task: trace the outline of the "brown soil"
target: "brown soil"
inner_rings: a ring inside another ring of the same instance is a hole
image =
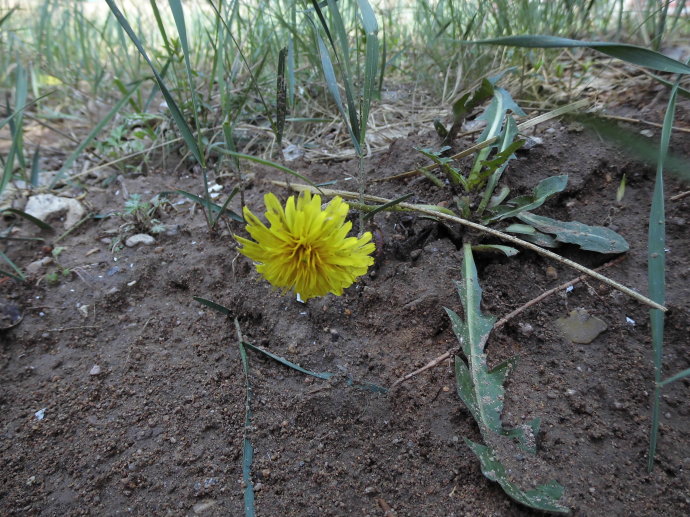
[[[382,394],[349,387],[345,378],[387,386],[457,344],[443,306],[462,311],[453,283],[460,275],[462,240],[496,242],[416,215],[393,213],[375,216],[384,241],[375,269],[340,297],[329,296],[302,304],[271,289],[237,251],[230,232],[242,232],[240,224],[227,221],[220,236],[209,235],[201,212],[185,204],[166,209],[160,218],[178,231],[158,237],[155,245],[123,249],[113,254],[102,239],[123,222],[119,217],[90,221],[64,239],[60,263],[74,272],[53,286],[36,274],[29,283],[3,282],[3,297],[23,310],[23,322],[0,335],[0,512],[4,515],[243,515],[242,449],[245,403],[245,384],[233,321],[193,300],[196,295],[229,307],[248,341],[310,369],[340,374],[328,382],[305,376],[249,350],[253,419],[248,435],[254,447],[253,477],[257,515],[483,516],[533,515],[485,478],[463,438],[481,441],[477,426],[456,394],[452,365],[447,361]],[[553,478],[565,487],[564,503],[577,515],[686,515],[690,514],[690,405],[687,379],[665,388],[656,469],[646,473],[652,370],[648,308],[590,279],[527,310],[491,335],[487,349],[491,365],[517,354],[520,362],[508,379],[503,421],[512,426],[540,416],[542,427],[536,457],[516,452],[503,458],[514,480],[526,489]],[[536,213],[615,228],[632,246],[624,261],[605,273],[624,284],[646,293],[646,231],[654,171],[601,144],[598,138],[558,124],[536,130],[545,142],[514,161],[505,177],[513,192],[528,192],[540,179],[560,172],[570,175],[569,188]],[[485,313],[501,317],[545,291],[579,274],[524,250],[517,257],[477,256]],[[690,198],[667,202],[668,261],[665,369],[667,376],[690,366],[688,209]],[[370,178],[381,178],[425,163],[412,146],[438,145],[431,134],[422,134],[399,140],[368,162]],[[558,334],[552,321],[581,306],[607,323],[609,328],[589,345],[573,345]],[[201,179],[191,173],[153,173],[123,179],[128,191],[146,197],[174,187],[199,192]],[[371,184],[370,193],[392,198],[412,192],[411,202],[451,202],[449,191],[433,187],[425,178]],[[335,188],[356,189],[345,177],[355,173],[355,163],[310,164],[290,164],[315,181],[340,180]],[[86,199],[100,214],[123,209],[122,183],[91,189]],[[277,173],[257,167],[245,200],[255,213],[262,212],[264,192],[288,193],[269,184]],[[5,252],[23,266],[47,253],[41,247],[12,240]],[[613,258],[564,247],[560,253],[595,268]],[[614,200],[623,172],[629,180],[622,204]],[[669,177],[667,199],[688,188]],[[688,154],[688,139],[682,135],[674,143],[674,151]],[[34,228],[25,225],[23,234],[36,235]],[[34,414],[45,407],[42,421]]]

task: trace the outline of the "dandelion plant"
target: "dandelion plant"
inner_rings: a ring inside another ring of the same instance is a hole
[[[339,295],[359,277],[365,274],[374,261],[370,255],[375,249],[370,231],[359,237],[347,237],[353,224],[345,220],[350,207],[339,197],[334,197],[322,211],[321,196],[305,191],[296,198],[291,195],[284,208],[273,193],[265,194],[264,200],[267,210],[265,215],[271,227],[267,227],[245,205],[244,216],[248,223],[246,229],[254,240],[235,237],[242,247],[239,251],[257,263],[257,270],[270,284],[285,291],[293,290],[303,301],[330,293]]]

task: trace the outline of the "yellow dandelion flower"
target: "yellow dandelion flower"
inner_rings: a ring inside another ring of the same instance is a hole
[[[353,223],[345,221],[350,207],[339,197],[334,197],[322,211],[321,206],[321,197],[304,190],[297,199],[291,195],[284,208],[273,193],[265,194],[264,199],[267,210],[265,215],[271,227],[266,226],[245,205],[243,214],[247,223],[246,229],[254,240],[234,236],[241,245],[240,252],[257,263],[257,271],[271,284],[286,291],[291,290],[298,294],[302,300],[325,295],[330,292],[339,295],[359,277],[365,274],[374,261],[370,255],[375,249],[370,231],[359,237],[347,237]]]

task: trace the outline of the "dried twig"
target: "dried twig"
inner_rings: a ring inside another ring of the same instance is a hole
[[[398,379],[391,385],[390,390],[393,390],[396,386],[425,371],[436,366],[444,360],[450,358],[455,352],[458,348],[450,349],[443,354],[437,357],[428,363],[424,366],[414,371],[403,376]]]
[[[582,275],[570,281],[544,292],[513,311],[496,322],[493,328],[496,329],[504,325],[510,320],[527,309],[540,302],[549,296],[557,292],[562,291],[586,279],[588,275]],[[598,272],[608,268],[621,262],[626,258],[624,254],[594,270]]]

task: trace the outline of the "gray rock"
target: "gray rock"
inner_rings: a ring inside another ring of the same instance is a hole
[[[136,246],[140,244],[145,245],[151,245],[155,243],[155,238],[147,234],[136,234],[126,239],[125,243],[127,247],[132,247]]]
[[[569,316],[559,318],[554,322],[556,327],[565,337],[574,343],[587,344],[591,343],[597,336],[608,328],[607,324],[603,320],[591,315],[584,308],[579,308],[570,312]]]
[[[43,221],[47,221],[53,218],[64,215],[64,227],[67,229],[72,227],[84,217],[86,210],[77,199],[56,196],[51,194],[37,194],[30,197],[24,210],[28,214],[33,216]]]
[[[52,257],[45,257],[41,259],[33,262],[32,262],[25,267],[26,273],[30,275],[35,275],[41,272],[45,267],[53,262]]]

